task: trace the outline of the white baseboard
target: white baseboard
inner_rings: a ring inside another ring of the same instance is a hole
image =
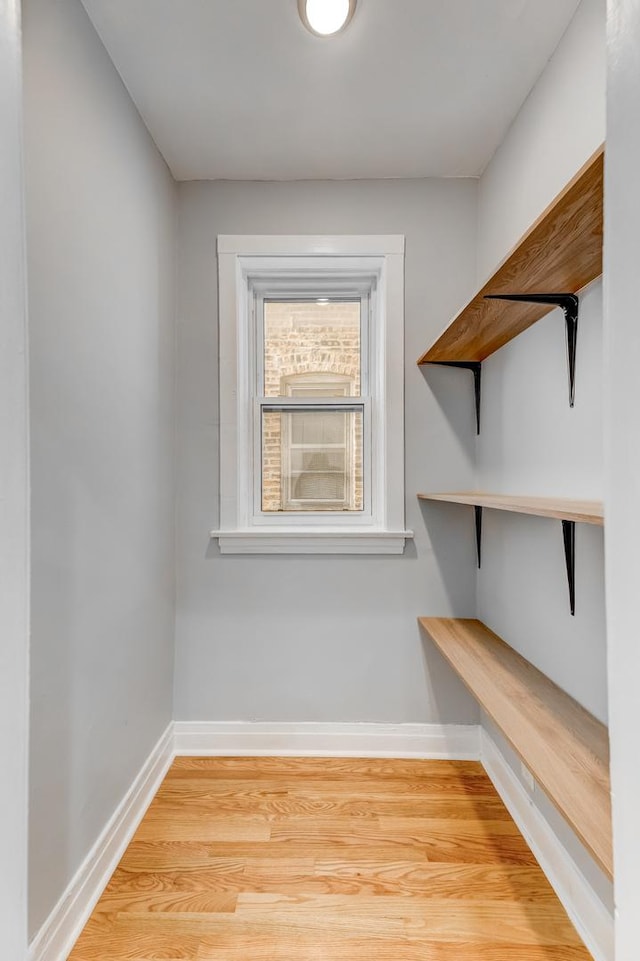
[[[533,804],[529,795],[487,732],[483,728],[480,733],[481,759],[484,767],[518,827],[595,961],[614,961],[614,919],[562,845],[546,820]]]
[[[322,756],[419,758],[480,760],[479,728],[475,725],[343,723],[174,722],[175,735],[174,746],[176,755],[199,756]]]
[[[59,901],[29,947],[29,961],[65,961],[81,932],[155,794],[173,759],[173,724],[170,724],[152,751],[133,783]]]

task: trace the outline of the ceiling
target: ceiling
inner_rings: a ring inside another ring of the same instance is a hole
[[[359,0],[354,19],[344,33],[332,38],[313,37],[299,21],[296,0],[82,0],[153,137],[177,180],[232,179],[248,180],[402,178],[433,176],[476,176],[482,172],[556,46],[578,5],[578,0]]]

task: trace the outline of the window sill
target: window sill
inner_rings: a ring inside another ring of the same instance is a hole
[[[413,537],[413,531],[401,531],[327,530],[281,529],[265,531],[249,530],[223,531],[211,531],[209,536],[218,540],[221,554],[403,554],[405,546],[405,540]]]

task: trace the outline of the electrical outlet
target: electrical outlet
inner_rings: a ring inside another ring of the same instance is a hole
[[[520,762],[521,777],[529,792],[533,793],[535,789],[535,780],[532,774],[523,762]]]

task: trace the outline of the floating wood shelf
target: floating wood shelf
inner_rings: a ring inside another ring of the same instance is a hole
[[[503,733],[532,774],[603,870],[611,879],[613,868],[608,732],[606,727],[478,620],[421,618],[419,622],[480,705]]]
[[[602,502],[543,497],[503,495],[473,492],[434,493],[418,494],[419,499],[468,505],[474,507],[477,557],[478,568],[481,568],[482,552],[482,512],[485,507],[498,510],[533,515],[561,520],[569,594],[570,614],[575,615],[575,526],[576,522],[602,526],[604,522]]]
[[[603,526],[604,521],[603,502],[544,497],[503,495],[472,491],[470,492],[433,493],[424,493],[417,495],[420,499],[454,503],[551,518]]]
[[[541,303],[517,303],[485,299],[486,295],[540,293],[554,291],[560,294],[575,293],[602,274],[604,151],[602,147],[582,168],[523,237],[479,292],[453,320],[442,334],[422,356],[417,363],[481,362],[553,309],[553,305]]]

